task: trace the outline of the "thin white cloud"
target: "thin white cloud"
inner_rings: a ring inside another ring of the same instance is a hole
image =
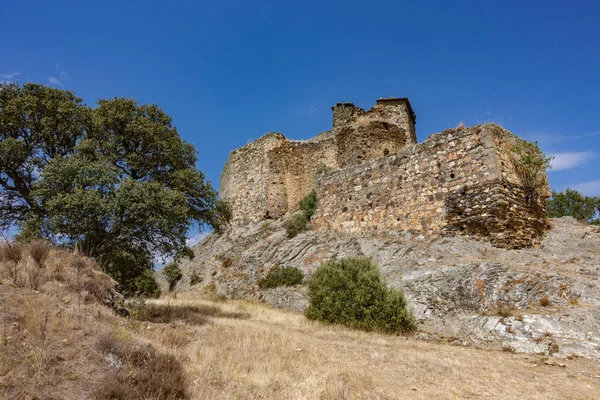
[[[59,74],[61,80],[64,81],[69,80],[70,77],[69,74],[63,71],[60,71]]]
[[[600,180],[595,180],[597,181],[590,181],[577,184],[570,186],[573,189],[577,190],[586,195],[591,196],[600,196]]]
[[[188,247],[192,247],[199,243],[199,242],[205,238],[208,234],[207,232],[199,232],[186,240],[186,244]]]
[[[553,170],[555,171],[568,169],[575,168],[584,164],[594,158],[595,154],[591,152],[564,152],[560,153],[548,154],[554,158],[551,162],[552,167],[551,171]]]
[[[301,116],[306,116],[314,114],[320,111],[320,106],[317,104],[309,104],[311,105],[304,106],[300,108],[297,110],[297,114]]]
[[[18,72],[15,72],[11,73],[0,73],[0,79],[5,80],[11,80],[19,76],[21,74]]]
[[[576,141],[582,139],[586,139],[591,137],[600,136],[600,130],[585,133],[577,134],[556,134],[539,132],[535,132],[525,133],[521,135],[528,140],[533,141],[538,141],[542,145],[560,143],[568,141]]]
[[[48,82],[52,84],[57,86],[64,87],[64,85],[62,81],[57,78],[53,76],[49,76],[51,77],[48,77]]]

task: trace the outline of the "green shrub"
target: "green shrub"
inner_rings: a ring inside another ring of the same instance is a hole
[[[290,219],[284,222],[283,226],[286,231],[286,235],[288,238],[292,238],[296,236],[300,233],[308,229],[307,225],[309,221],[305,214],[298,214]]]
[[[314,214],[317,206],[317,202],[316,191],[312,190],[310,193],[300,200],[299,205],[300,208],[304,213],[309,220]]]
[[[306,311],[306,316],[310,319],[348,326],[368,331],[380,331],[390,333],[408,332],[414,330],[415,326],[414,318],[407,309],[405,300],[401,291],[388,289],[378,269],[368,258],[348,258],[337,261],[330,261],[323,264],[313,273],[308,282],[308,291],[310,304]]]
[[[169,290],[173,291],[177,283],[182,277],[182,273],[180,269],[178,263],[172,262],[164,266],[163,273],[169,285]]]
[[[135,279],[136,295],[143,297],[156,298],[160,296],[161,292],[157,282],[156,281],[153,271],[147,270]]]
[[[258,283],[259,287],[263,289],[270,288],[281,286],[291,286],[303,283],[302,282],[304,277],[302,272],[296,267],[289,266],[287,267],[282,267],[277,265],[271,269],[265,278],[261,279]]]
[[[316,210],[317,204],[316,191],[312,190],[310,193],[300,200],[299,207],[302,213],[297,215],[286,221],[283,225],[286,231],[286,237],[291,238],[308,229],[308,223]]]
[[[546,170],[551,168],[551,162],[553,158],[545,155],[540,149],[537,142],[529,142],[521,140],[511,147],[511,161],[514,168],[521,181],[523,187],[528,195],[534,195],[538,189],[542,188],[547,182],[545,175]]]

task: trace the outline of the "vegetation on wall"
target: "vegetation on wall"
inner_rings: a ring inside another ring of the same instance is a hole
[[[308,282],[310,304],[306,311],[306,316],[310,319],[345,325],[363,330],[393,333],[407,332],[415,329],[414,319],[406,306],[406,302],[402,292],[398,290],[388,289],[377,267],[369,258],[347,258],[336,261],[330,261],[323,264],[313,273]]]
[[[40,237],[78,249],[84,255],[94,257],[105,271],[118,281],[124,293],[133,294],[138,290],[136,280],[153,269],[153,258],[159,256],[177,259],[189,254],[186,244],[186,234],[192,225],[209,225],[219,232],[231,217],[229,207],[218,200],[217,193],[196,166],[196,149],[182,140],[169,115],[155,105],[139,105],[134,99],[118,98],[98,101],[98,106],[92,109],[72,92],[31,83],[23,84],[0,84],[0,229],[17,226],[20,230],[19,237],[25,241]]]
[[[293,286],[302,283],[304,276],[302,272],[296,267],[291,266],[283,267],[276,265],[269,272],[265,277],[258,281],[259,287],[263,289],[279,287],[280,286]]]
[[[546,156],[539,147],[537,142],[529,142],[521,140],[511,147],[511,161],[515,170],[521,181],[522,185],[525,190],[527,195],[532,199],[539,189],[548,184],[545,173],[547,169],[551,168],[551,161],[553,157]]]
[[[299,205],[301,212],[285,222],[283,225],[286,231],[286,237],[291,238],[308,229],[308,224],[311,218],[316,211],[317,203],[316,191],[313,189],[310,193],[300,200]]]
[[[600,212],[600,197],[585,196],[576,190],[568,188],[564,191],[558,192],[554,191],[551,198],[547,202],[547,211],[548,217],[557,218],[567,216],[571,216],[581,221],[585,221],[590,223],[599,224],[600,220],[598,216]]]

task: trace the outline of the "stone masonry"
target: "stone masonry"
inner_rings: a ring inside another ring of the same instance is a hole
[[[326,131],[307,141],[290,140],[278,133],[268,133],[254,142],[232,151],[221,175],[221,197],[231,203],[233,214],[232,224],[241,225],[271,218],[280,218],[288,212],[297,209],[298,201],[315,188],[315,178],[318,171],[335,170],[396,153],[416,143],[416,138],[414,125],[416,117],[407,98],[401,98],[378,100],[376,105],[369,111],[356,107],[351,103],[339,103],[333,107],[333,126],[331,131]]]
[[[493,124],[447,130],[431,136],[422,143],[416,144],[415,123],[416,117],[407,99],[380,99],[371,110],[365,111],[349,103],[339,103],[333,107],[333,128],[307,141],[292,141],[277,133],[271,133],[231,153],[221,177],[221,196],[232,205],[233,225],[243,225],[265,219],[279,218],[296,209],[300,199],[315,188],[319,207],[310,222],[314,229],[336,231],[351,234],[365,233],[383,235],[399,231],[412,231],[427,235],[437,233],[462,234],[484,238],[501,247],[525,247],[537,242],[547,229],[545,217],[545,199],[549,194],[546,177],[541,188],[533,192],[524,188],[514,168],[510,150],[520,139],[505,129]]]

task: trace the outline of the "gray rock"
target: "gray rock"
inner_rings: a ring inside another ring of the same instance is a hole
[[[520,352],[599,357],[600,333],[600,230],[569,218],[551,220],[554,226],[538,248],[515,250],[496,249],[489,244],[464,237],[440,236],[427,241],[409,232],[387,236],[347,235],[330,232],[306,231],[291,239],[287,239],[280,220],[231,228],[221,235],[210,234],[194,248],[195,259],[181,263],[184,276],[176,290],[201,290],[208,284],[214,284],[218,293],[236,299],[248,297],[262,300],[271,305],[300,311],[308,306],[305,285],[262,290],[256,284],[274,265],[297,266],[308,277],[324,260],[365,255],[376,262],[389,285],[403,290],[410,306],[419,322],[419,335],[428,338],[451,338],[458,343]],[[193,273],[201,278],[201,283],[191,287],[189,278]],[[157,276],[162,287],[167,285],[159,272]],[[542,298],[550,302],[545,308],[539,304]]]

